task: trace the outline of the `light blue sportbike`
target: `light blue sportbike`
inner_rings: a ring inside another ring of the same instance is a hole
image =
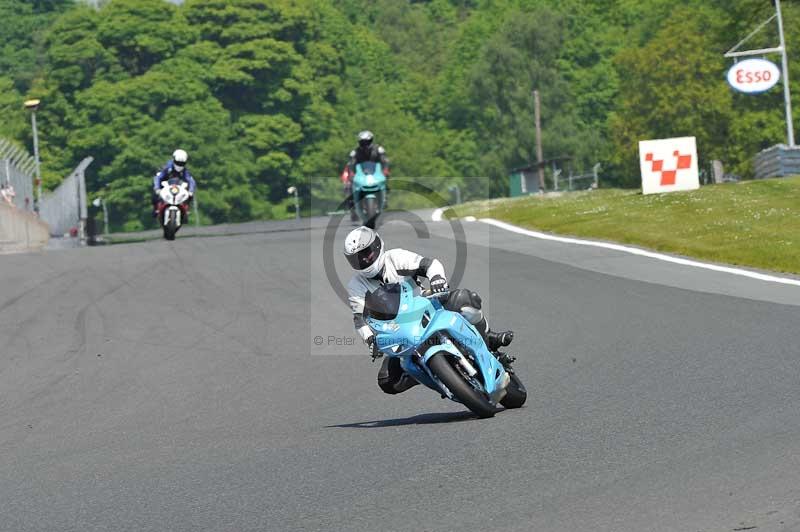
[[[470,322],[459,313],[446,310],[438,298],[422,292],[410,282],[385,285],[366,295],[365,316],[368,324],[375,331],[378,350],[385,356],[399,358],[402,369],[419,382],[447,398],[463,404],[481,418],[492,417],[496,412],[498,403],[507,408],[520,408],[527,398],[526,389],[512,369],[506,370],[486,346],[480,334]]]
[[[380,163],[374,162],[363,162],[355,165],[355,174],[353,178],[352,188],[353,202],[356,213],[362,225],[375,229],[378,217],[385,207],[386,199],[386,178]]]

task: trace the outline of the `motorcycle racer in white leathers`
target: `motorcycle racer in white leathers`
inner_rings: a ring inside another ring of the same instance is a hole
[[[399,248],[386,250],[380,236],[372,229],[362,226],[351,231],[345,239],[344,254],[355,273],[348,284],[349,302],[353,315],[355,329],[369,347],[374,358],[379,354],[375,340],[375,333],[366,322],[364,315],[366,295],[383,285],[406,281],[417,283],[420,276],[428,279],[432,293],[450,292],[443,306],[448,310],[460,312],[481,334],[488,348],[504,365],[512,363],[513,358],[497,351],[500,347],[509,345],[513,339],[513,331],[495,333],[489,330],[488,323],[481,310],[482,302],[478,294],[464,288],[449,290],[443,265],[439,260],[425,257],[411,251]],[[385,358],[378,374],[378,384],[386,394],[399,394],[418,383],[402,371],[398,357]]]

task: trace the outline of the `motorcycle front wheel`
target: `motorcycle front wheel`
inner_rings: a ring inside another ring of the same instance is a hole
[[[170,241],[175,239],[176,234],[178,227],[174,212],[169,214],[169,220],[165,223],[163,228],[164,238]]]
[[[364,225],[372,229],[377,228],[377,219],[380,211],[377,198],[373,196],[363,199],[362,208],[364,215]]]
[[[464,378],[457,369],[454,368],[451,362],[451,357],[447,356],[445,352],[441,351],[432,356],[427,363],[428,367],[456,398],[480,418],[487,418],[492,417],[496,414],[496,409],[483,394],[474,389]]]

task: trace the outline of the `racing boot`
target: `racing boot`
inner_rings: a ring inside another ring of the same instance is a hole
[[[513,341],[513,331],[493,332],[489,330],[486,334],[486,340],[487,346],[507,372],[513,372],[511,365],[517,358],[507,353],[500,352],[499,348],[507,346]]]
[[[510,345],[513,340],[514,335],[513,331],[493,332],[488,327],[488,322],[484,316],[475,326],[483,338],[486,345],[490,352],[494,355],[507,371],[512,372],[511,364],[517,359],[512,355],[499,352],[500,348]]]
[[[487,346],[490,351],[496,351],[502,347],[508,346],[513,340],[514,335],[513,331],[494,332],[488,329],[485,336]]]
[[[513,331],[494,332],[489,329],[488,322],[486,318],[482,316],[478,322],[473,324],[482,337],[488,349],[492,352],[496,352],[499,348],[510,345],[513,340],[514,335]]]

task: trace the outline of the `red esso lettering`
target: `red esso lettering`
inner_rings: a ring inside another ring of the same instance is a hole
[[[771,80],[771,72],[767,70],[768,71],[753,72],[745,71],[742,69],[736,70],[736,82],[742,84],[758,83],[763,82],[767,82]]]

